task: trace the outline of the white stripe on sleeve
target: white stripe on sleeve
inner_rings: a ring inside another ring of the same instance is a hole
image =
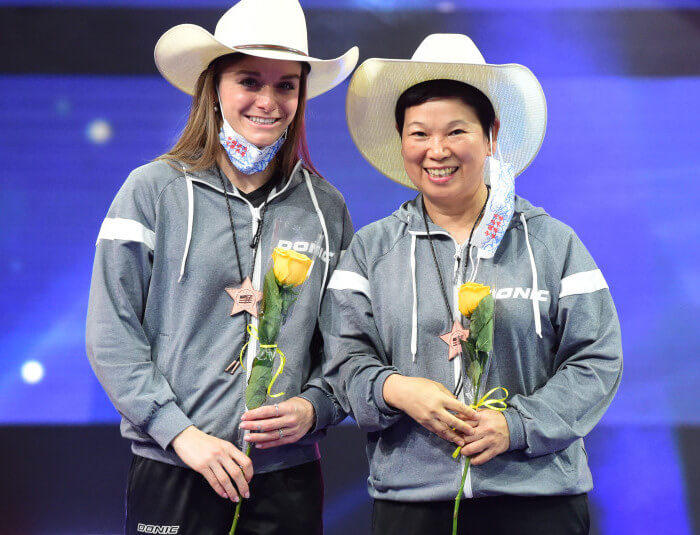
[[[335,270],[328,285],[328,289],[356,291],[362,293],[371,299],[369,281],[365,278],[358,274],[350,271],[339,270]]]
[[[119,240],[140,242],[144,244],[152,250],[155,248],[155,233],[147,228],[138,221],[121,218],[105,218],[100,230],[97,241],[104,240]]]
[[[581,272],[566,277],[561,280],[561,288],[559,298],[565,297],[571,295],[591,293],[608,287],[608,285],[599,269],[589,271]]]

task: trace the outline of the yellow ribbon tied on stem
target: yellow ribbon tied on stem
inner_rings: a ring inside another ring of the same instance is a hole
[[[286,360],[284,353],[279,349],[277,343],[273,344],[259,344],[260,349],[273,349],[280,356],[280,364],[277,370],[273,376],[267,390],[267,395],[272,398],[276,398],[284,395],[286,392],[281,392],[277,394],[271,394],[271,389],[279,376],[283,372]],[[251,324],[247,324],[247,331],[251,338],[245,343],[241,349],[239,356],[240,363],[243,369],[247,371],[244,362],[244,356],[245,350],[252,338],[259,340],[258,331],[257,327]]]
[[[482,396],[477,402],[469,405],[472,409],[477,410],[481,408],[486,408],[500,412],[503,412],[507,407],[506,398],[507,400],[509,394],[507,389],[504,387],[495,387]],[[498,398],[490,398],[493,394],[501,389],[506,394],[502,397]],[[459,456],[460,450],[463,448],[458,446],[451,456],[455,459]]]

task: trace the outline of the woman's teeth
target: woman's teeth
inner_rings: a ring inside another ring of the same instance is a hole
[[[451,175],[457,171],[457,167],[449,167],[451,168],[434,169],[426,168],[426,170],[431,176],[438,177],[445,177]]]
[[[248,119],[257,124],[266,125],[270,125],[275,123],[278,119],[274,118],[267,118],[251,116],[247,116]]]

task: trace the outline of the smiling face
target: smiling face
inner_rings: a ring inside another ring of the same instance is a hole
[[[464,202],[473,197],[483,183],[483,171],[486,157],[491,154],[488,133],[484,132],[475,110],[458,98],[441,98],[429,100],[419,105],[406,108],[403,128],[401,133],[402,153],[405,169],[412,183],[434,204],[450,205]]]
[[[301,70],[301,64],[297,62],[268,59],[244,55],[241,59],[224,67],[221,71],[219,77],[218,89],[224,116],[234,130],[259,148],[273,144],[284,132],[293,120],[298,107]]]

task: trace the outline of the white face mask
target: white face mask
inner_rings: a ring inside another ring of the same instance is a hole
[[[489,156],[487,160],[489,180],[491,191],[481,220],[474,232],[472,243],[479,248],[480,257],[492,258],[509,224],[514,212],[514,184],[515,176],[511,164],[502,162],[500,149],[497,145],[497,157]]]
[[[251,143],[233,129],[226,119],[223,113],[223,108],[219,97],[219,108],[222,114],[223,124],[219,134],[219,139],[231,162],[238,170],[245,174],[251,174],[263,171],[274,157],[286,139],[286,129],[282,136],[272,144],[261,149]]]

